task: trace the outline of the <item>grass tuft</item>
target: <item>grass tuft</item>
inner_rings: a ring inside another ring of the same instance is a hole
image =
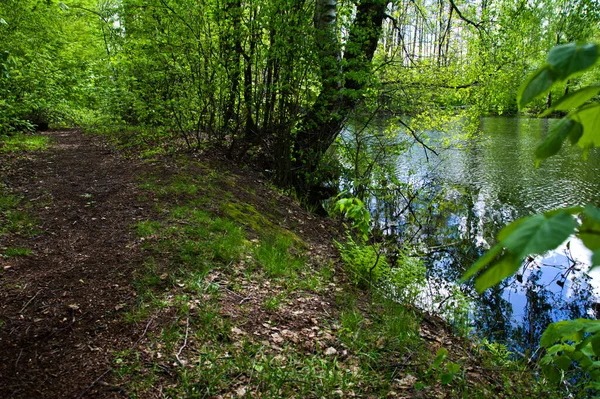
[[[269,275],[275,277],[290,276],[295,274],[297,270],[302,269],[306,263],[305,257],[298,254],[293,253],[294,248],[293,246],[294,242],[290,237],[284,236],[270,236],[261,241],[259,246],[255,250],[255,258],[258,263],[263,266]]]
[[[36,135],[30,135],[21,133],[5,137],[0,136],[0,152],[5,153],[16,153],[28,151],[38,151],[47,149],[50,143],[50,138],[46,136]]]

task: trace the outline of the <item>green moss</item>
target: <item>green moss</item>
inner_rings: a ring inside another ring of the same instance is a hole
[[[246,203],[226,202],[221,207],[223,212],[232,219],[245,226],[251,229],[261,236],[266,237],[284,236],[290,238],[295,246],[299,248],[307,248],[307,244],[294,233],[276,224],[263,215],[253,206]]]

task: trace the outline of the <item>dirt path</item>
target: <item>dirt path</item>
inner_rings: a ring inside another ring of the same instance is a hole
[[[8,172],[0,177],[16,193],[23,194],[37,216],[42,233],[33,239],[15,238],[0,239],[0,246],[20,246],[34,250],[31,256],[0,260],[0,398],[66,398],[119,396],[104,381],[110,377],[109,366],[111,354],[116,350],[129,348],[143,333],[145,325],[122,322],[122,307],[135,301],[132,273],[142,260],[130,228],[136,221],[147,217],[149,212],[139,200],[135,182],[141,166],[123,158],[96,138],[85,135],[78,131],[47,132],[56,142],[47,152],[30,154],[24,159],[13,160]]]

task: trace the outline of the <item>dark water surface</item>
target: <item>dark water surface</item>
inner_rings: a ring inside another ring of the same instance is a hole
[[[420,230],[418,240],[427,248],[444,248],[428,258],[432,281],[442,281],[458,277],[484,250],[495,243],[495,237],[499,229],[517,218],[560,207],[600,203],[600,152],[591,150],[587,161],[583,160],[580,149],[567,144],[559,154],[545,161],[536,169],[534,151],[555,120],[495,117],[482,119],[479,130],[474,137],[446,146],[427,161],[422,147],[416,144],[408,151],[394,160],[395,173],[399,180],[412,186],[420,194],[413,204],[416,208],[427,209],[430,215]],[[476,330],[485,330],[491,337],[513,342],[513,346],[520,350],[535,347],[540,333],[550,321],[570,317],[595,317],[593,292],[600,289],[600,274],[588,280],[583,272],[589,263],[590,253],[576,240],[571,240],[569,245],[526,263],[516,277],[502,291],[489,292],[475,301],[477,309],[473,316]],[[457,132],[429,132],[431,143],[441,142]],[[374,200],[374,209],[380,209],[386,206],[381,200]],[[384,218],[383,224],[398,222]],[[399,236],[406,235],[406,231],[399,230]]]

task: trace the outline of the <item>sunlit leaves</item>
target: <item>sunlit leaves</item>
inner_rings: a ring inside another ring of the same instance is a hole
[[[546,116],[555,111],[573,111],[550,131],[548,136],[536,151],[537,163],[555,154],[559,151],[567,137],[575,144],[582,148],[585,158],[589,149],[600,146],[600,104],[594,103],[585,105],[600,93],[600,85],[591,85],[571,93],[561,98],[539,116]],[[537,97],[549,91],[555,83],[564,81],[592,67],[598,59],[598,49],[596,44],[581,44],[572,43],[554,47],[549,53],[547,59],[547,64],[534,73],[520,88],[518,95],[518,103],[520,110]]]
[[[598,57],[597,45],[593,44],[589,44],[579,45],[575,43],[571,43],[554,47],[549,53],[547,59],[547,64],[534,73],[521,87],[518,94],[518,104],[520,109],[524,108],[530,102],[542,94],[547,93],[554,84],[559,81],[564,81],[571,77],[588,69],[595,64]],[[595,95],[590,96],[584,102]],[[565,107],[570,104],[564,104]],[[586,95],[590,93],[583,93]]]
[[[484,272],[481,276],[476,279],[475,287],[478,292],[482,292],[491,287],[499,283],[504,279],[511,276],[518,270],[521,265],[521,258],[516,257],[513,253],[506,253],[503,257]]]
[[[363,239],[367,240],[370,229],[370,214],[363,202],[356,198],[340,198],[335,205],[335,211],[341,214],[353,222],[353,228],[360,232]]]
[[[593,104],[587,105],[582,108],[569,117],[581,124],[583,128],[583,134],[577,143],[584,151],[584,156],[589,149],[600,146],[600,104],[595,103]]]
[[[568,43],[570,44],[560,45],[555,47],[548,53],[547,62],[550,67],[558,79],[565,80],[578,73],[585,71],[594,65],[598,57],[597,44],[584,44]]]
[[[523,257],[529,254],[540,254],[557,247],[569,237],[575,231],[576,223],[572,216],[565,212],[561,212],[551,217],[541,214],[532,216],[519,225],[517,229],[505,239],[502,243],[508,250],[519,257]]]
[[[596,267],[600,266],[600,250],[597,250],[593,253],[592,258],[592,267]]]
[[[552,323],[543,333],[540,341],[540,345],[547,348],[553,345],[558,341],[565,340],[579,340],[579,333],[584,329],[584,323],[580,320],[568,320]]]
[[[600,377],[600,363],[598,359],[600,352],[600,321],[583,319],[561,321],[550,324],[541,337],[540,346],[547,348],[546,355],[541,359],[540,364],[545,375],[550,381],[557,383],[564,379],[563,375],[576,367],[587,373],[589,379],[598,381]]]
[[[462,278],[465,280],[471,277],[486,266],[491,262],[501,253],[503,248],[502,245],[498,244],[488,251],[473,264],[472,267],[465,272]]]
[[[579,230],[578,237],[581,239],[585,246],[594,252],[592,256],[592,268],[596,266],[600,266],[600,209],[589,204],[585,209],[582,219],[582,224]]]

